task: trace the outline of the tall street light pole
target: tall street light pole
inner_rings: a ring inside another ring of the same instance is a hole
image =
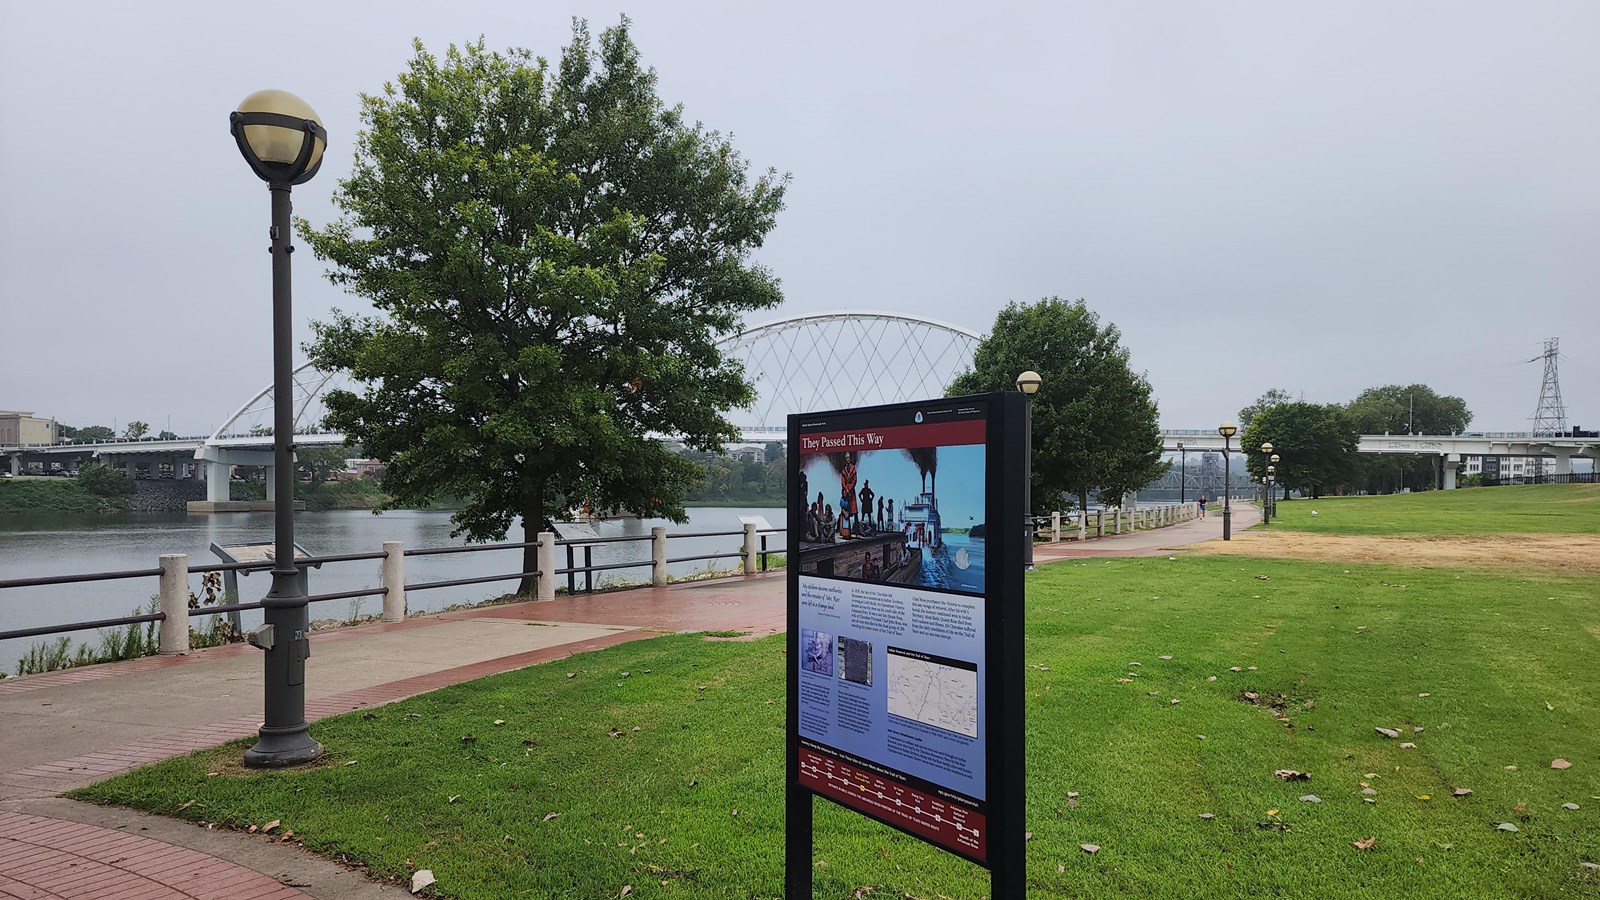
[[[1271,507],[1273,515],[1276,516],[1276,495],[1269,496],[1269,504]],[[1280,460],[1280,456],[1274,453],[1269,457],[1269,461],[1274,467]]]
[[[328,136],[315,111],[301,99],[285,91],[265,90],[250,94],[229,117],[238,147],[253,171],[268,184],[271,198],[270,250],[272,257],[274,396],[274,512],[275,534],[271,589],[263,600],[264,624],[250,634],[250,643],[264,650],[264,718],[257,743],[244,752],[244,765],[255,768],[282,768],[310,762],[322,754],[322,746],[311,738],[305,716],[305,659],[309,655],[307,602],[294,561],[293,400],[291,262],[291,186],[309,181],[319,169]]]
[[[1230,443],[1231,439],[1238,431],[1237,427],[1232,421],[1221,423],[1217,432],[1224,437],[1224,507],[1222,519],[1223,525],[1223,537],[1225,541],[1231,540],[1231,472],[1229,461]]]
[[[1180,441],[1176,445],[1180,452],[1180,505],[1186,502],[1186,483],[1187,477],[1185,447],[1184,442]]]
[[[1034,529],[1031,504],[1032,436],[1032,407],[1034,397],[1042,385],[1041,376],[1036,371],[1028,370],[1018,375],[1016,381],[1016,386],[1028,398],[1025,407],[1026,461],[1025,468],[1025,511],[1027,518],[1027,526],[1025,530],[1025,563],[1028,571],[1034,570]]]
[[[1269,525],[1272,515],[1270,504],[1270,498],[1271,492],[1269,486],[1263,495],[1262,510],[1262,526]],[[1263,442],[1260,446],[1260,451],[1264,457],[1270,457],[1274,462],[1277,458],[1272,455],[1274,447],[1270,442]],[[1271,466],[1266,466],[1266,471],[1272,471]],[[1263,483],[1270,483],[1269,479]]]

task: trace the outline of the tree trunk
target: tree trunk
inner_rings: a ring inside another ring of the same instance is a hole
[[[1079,490],[1078,494],[1079,504],[1079,510],[1081,515],[1086,516],[1087,510],[1088,490],[1085,488]]]
[[[523,541],[530,545],[523,548],[523,561],[521,572],[532,573],[538,569],[538,547],[532,545],[538,538],[538,534],[544,527],[545,517],[542,490],[537,487],[525,487],[522,496]],[[517,590],[518,595],[535,596],[537,588],[537,577],[531,574],[523,574]],[[554,579],[554,573],[544,573],[543,577]]]

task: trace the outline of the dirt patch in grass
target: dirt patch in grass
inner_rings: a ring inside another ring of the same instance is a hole
[[[1413,565],[1435,567],[1469,567],[1535,569],[1553,574],[1600,574],[1600,534],[1515,534],[1455,537],[1424,537],[1337,535],[1287,531],[1249,531],[1235,534],[1230,542],[1212,541],[1186,548],[1194,554],[1286,558],[1333,562],[1352,562]]]

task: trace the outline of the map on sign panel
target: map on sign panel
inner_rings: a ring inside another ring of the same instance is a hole
[[[970,737],[977,737],[977,673],[975,668],[956,667],[897,653],[892,648],[887,655],[888,695],[888,710],[890,714]]]

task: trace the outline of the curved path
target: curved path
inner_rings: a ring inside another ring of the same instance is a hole
[[[0,900],[210,898],[253,900],[406,897],[404,887],[376,883],[281,838],[204,829],[179,820],[64,800],[58,794],[145,764],[252,735],[262,708],[259,656],[241,644],[171,657],[155,657],[0,681]],[[308,669],[307,719],[311,721],[582,652],[675,631],[736,630],[760,636],[782,632],[786,610],[782,573],[474,609],[320,633]],[[1221,537],[1221,519],[1215,510],[1209,518],[1153,531],[1036,546],[1036,564],[1089,556],[1146,556]],[[1234,507],[1235,529],[1256,523],[1255,507]]]

